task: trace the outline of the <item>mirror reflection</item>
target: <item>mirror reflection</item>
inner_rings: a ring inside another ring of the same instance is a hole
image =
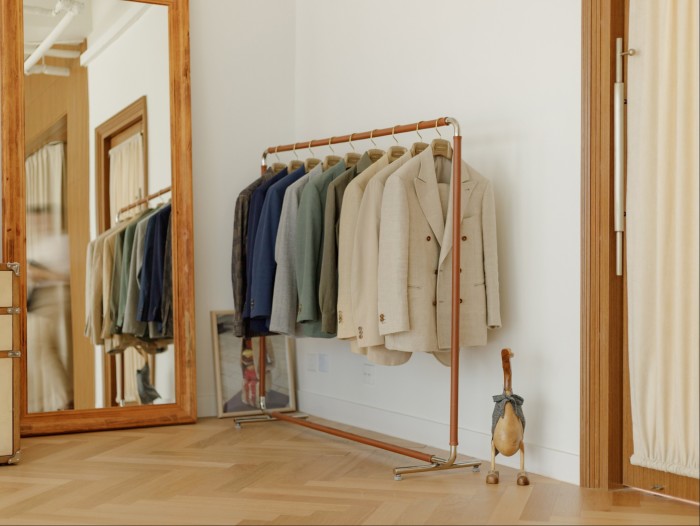
[[[27,243],[27,384],[29,413],[175,402],[175,382],[172,309],[170,103],[167,7],[122,0],[24,0],[26,229]]]

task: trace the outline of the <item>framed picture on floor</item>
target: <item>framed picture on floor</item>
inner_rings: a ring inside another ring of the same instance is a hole
[[[211,311],[211,317],[216,379],[217,405],[217,413],[219,418],[259,414],[259,382],[263,368],[260,359],[261,337],[243,338],[235,336],[233,329],[234,324],[233,311]],[[266,408],[278,411],[296,412],[294,350],[294,339],[283,335],[264,336],[266,353],[266,363],[264,368],[266,376]]]

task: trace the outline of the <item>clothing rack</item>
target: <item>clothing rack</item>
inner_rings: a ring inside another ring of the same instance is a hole
[[[117,212],[116,219],[117,223],[119,221],[119,217],[125,212],[132,209],[147,203],[154,199],[163,195],[167,193],[171,192],[171,186],[168,186],[154,193],[150,194],[131,203],[123,207]]]
[[[124,390],[124,366],[122,353],[115,354],[115,361],[116,403],[121,407],[125,407]],[[120,217],[124,212],[148,203],[152,200],[165,194],[171,191],[172,186],[167,186],[156,192],[139,199],[121,208],[117,213],[115,219],[115,223],[118,223]],[[152,375],[155,368],[155,360],[148,358],[148,362]]]
[[[298,417],[267,409],[265,399],[266,353],[264,337],[260,338],[260,357],[261,371],[259,383],[259,394],[261,414],[235,419],[237,429],[244,422],[280,420],[292,423],[349,440],[427,462],[427,465],[400,467],[394,469],[395,480],[401,480],[403,474],[429,472],[470,467],[475,471],[479,471],[480,461],[456,462],[458,443],[459,348],[460,282],[460,251],[456,248],[460,246],[461,191],[452,191],[453,218],[452,283],[451,342],[449,458],[445,459],[426,453],[319,424],[303,420]],[[339,136],[266,148],[262,155],[261,172],[266,172],[266,155],[287,151],[294,151],[298,148],[318,147],[378,137],[448,126],[453,126],[452,189],[459,189],[461,182],[461,129],[457,120],[450,116],[425,121]]]

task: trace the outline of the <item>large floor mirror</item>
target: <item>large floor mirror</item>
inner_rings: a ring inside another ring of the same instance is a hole
[[[194,323],[188,20],[188,0],[3,0],[1,42],[3,158],[3,251],[5,259],[20,261],[22,270],[23,308],[22,404],[21,427],[24,435],[190,422],[195,420]]]

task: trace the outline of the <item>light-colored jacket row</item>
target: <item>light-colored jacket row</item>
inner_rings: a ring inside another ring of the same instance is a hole
[[[390,163],[388,154],[361,172],[348,184],[343,197],[337,236],[338,258],[337,338],[350,341],[353,352],[365,354],[374,363],[393,365],[405,363],[413,352],[431,352],[443,363],[449,364],[451,295],[452,209],[451,161],[428,148],[413,158],[409,152]],[[486,345],[487,329],[501,326],[494,196],[490,182],[463,162],[461,183],[462,201],[460,236],[461,265],[460,294],[460,343],[464,346]],[[277,290],[293,290],[292,286],[279,281],[291,279],[301,269],[295,269],[289,252],[277,251],[279,256],[270,330],[293,335],[298,307],[292,294],[277,295]],[[287,192],[277,238],[277,247],[294,245],[285,235],[307,235],[286,227],[296,223],[298,192]]]

